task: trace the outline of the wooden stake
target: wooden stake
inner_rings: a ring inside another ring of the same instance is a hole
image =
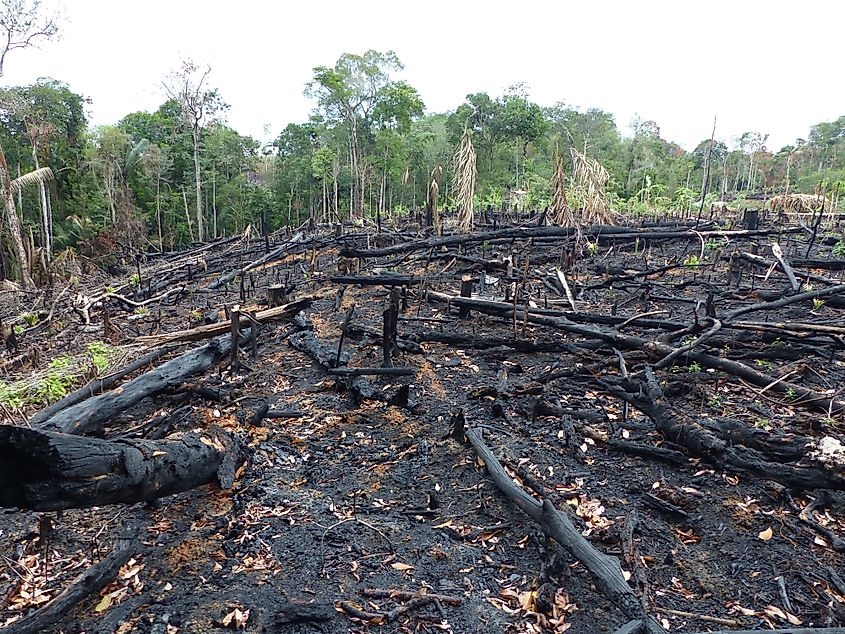
[[[240,306],[236,304],[232,306],[230,311],[231,325],[231,372],[234,373],[240,369],[240,362],[238,354],[238,347],[240,335]]]

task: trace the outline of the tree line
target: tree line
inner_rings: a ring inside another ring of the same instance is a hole
[[[0,88],[0,140],[11,180],[49,167],[53,178],[37,179],[37,186],[10,188],[25,241],[35,260],[49,263],[53,255],[71,247],[91,255],[113,253],[119,245],[146,250],[172,250],[189,243],[243,232],[248,226],[274,228],[306,222],[334,222],[376,215],[385,220],[429,206],[435,184],[441,205],[453,210],[461,199],[456,182],[456,152],[469,142],[477,175],[470,193],[475,210],[542,209],[552,202],[557,156],[569,161],[569,147],[598,162],[609,172],[607,197],[613,209],[638,215],[692,207],[706,191],[708,200],[753,198],[776,193],[832,190],[845,180],[845,117],[811,126],[807,137],[774,152],[767,147],[767,134],[749,131],[731,142],[705,139],[691,152],[664,138],[656,122],[636,118],[625,135],[611,113],[595,108],[583,109],[561,102],[545,108],[532,101],[525,85],[514,85],[500,95],[470,94],[450,112],[430,113],[415,87],[395,78],[403,66],[395,53],[371,51],[342,55],[333,66],[317,66],[303,93],[315,103],[308,121],[290,124],[267,145],[226,125],[227,103],[214,85],[210,68],[188,61],[162,82],[163,102],[155,112],[134,111],[113,125],[90,127],[85,110],[90,101],[57,79],[40,79],[32,85]],[[3,240],[9,245],[14,238],[7,222]],[[15,259],[20,251],[13,246],[5,250]]]

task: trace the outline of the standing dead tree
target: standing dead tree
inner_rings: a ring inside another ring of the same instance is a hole
[[[426,206],[426,225],[434,228],[435,235],[442,236],[442,225],[438,206],[440,185],[439,180],[442,174],[442,166],[439,165],[432,170],[431,175]]]
[[[613,216],[607,200],[606,189],[609,178],[607,170],[596,160],[586,157],[574,148],[570,148],[573,166],[573,174],[574,188],[582,203],[582,223],[590,224],[613,225]]]
[[[566,181],[563,158],[560,154],[557,147],[555,151],[554,161],[555,169],[553,181],[553,194],[548,214],[549,224],[565,227],[572,227],[576,226],[577,222],[575,215],[567,200],[565,185]]]
[[[459,147],[454,156],[454,164],[456,199],[458,207],[458,228],[460,233],[470,233],[473,229],[473,201],[477,179],[476,154],[472,141],[467,129],[465,129]]]
[[[0,5],[0,77],[3,77],[4,63],[7,55],[11,50],[28,48],[36,45],[39,40],[49,40],[57,35],[59,19],[57,15],[41,16],[41,0],[4,0]]]

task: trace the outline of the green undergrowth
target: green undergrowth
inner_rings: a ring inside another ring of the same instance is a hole
[[[63,355],[53,358],[45,367],[34,372],[27,377],[8,382],[0,381],[0,404],[16,409],[29,405],[40,405],[49,404],[63,398],[79,384],[86,380],[104,375],[110,367],[123,353],[121,349],[100,341],[95,341],[88,344],[82,353],[74,355]]]

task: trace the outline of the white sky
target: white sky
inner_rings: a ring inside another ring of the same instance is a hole
[[[159,82],[185,55],[212,66],[211,82],[231,106],[227,120],[238,131],[267,141],[291,122],[304,122],[312,105],[301,95],[315,65],[333,65],[341,53],[394,49],[407,69],[400,75],[418,89],[430,112],[455,109],[469,92],[487,91],[494,97],[512,83],[527,82],[534,100],[545,106],[561,101],[586,108],[595,106],[613,112],[623,133],[634,114],[658,122],[662,136],[690,149],[710,134],[714,114],[718,116],[717,137],[729,141],[746,130],[770,133],[769,148],[775,149],[807,135],[810,125],[845,114],[845,84],[841,80],[843,54],[838,32],[845,17],[845,4],[836,0],[769,1],[743,0],[536,1],[500,2],[426,0],[422,1],[333,0],[280,2],[268,0],[242,0],[236,3],[217,0],[62,0],[66,18],[61,39],[37,50],[13,51],[6,60],[6,84],[27,84],[44,75],[59,79],[93,100],[89,111],[93,124],[114,123],[133,110],[155,110],[164,98]],[[43,0],[49,8],[57,0]]]

